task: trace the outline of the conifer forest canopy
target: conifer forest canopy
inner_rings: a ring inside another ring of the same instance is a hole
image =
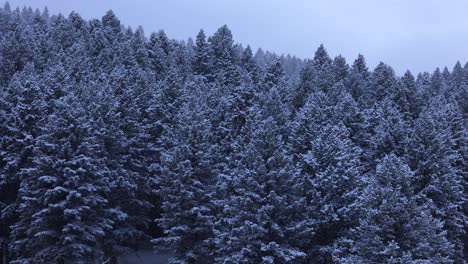
[[[223,25],[209,37],[200,29],[193,41],[173,40],[162,31],[145,34],[142,28],[132,29],[125,26],[111,10],[99,19],[86,20],[74,12],[66,16],[28,8],[14,9],[7,3],[0,11],[0,225],[1,263],[23,264],[48,263],[119,263],[119,256],[144,249],[171,254],[170,263],[191,264],[373,263],[466,263],[468,251],[466,194],[467,176],[468,64],[426,72],[397,74],[384,62],[369,70],[362,54],[350,63],[340,56],[331,58],[322,44],[308,60],[251,48],[236,43],[229,28]]]

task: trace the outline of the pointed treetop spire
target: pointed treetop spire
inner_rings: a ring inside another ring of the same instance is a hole
[[[200,29],[200,30],[196,36],[195,45],[197,50],[204,49],[207,44],[206,40],[206,36],[203,29]]]
[[[203,29],[200,29],[200,30],[197,35],[196,38],[198,42],[199,39],[204,41],[206,40],[206,36]]]
[[[415,82],[415,79],[413,75],[410,70],[406,70],[406,71],[403,76],[402,78],[405,83],[409,81],[411,82]]]
[[[316,68],[321,68],[326,65],[329,64],[331,64],[332,61],[330,57],[323,44],[321,44],[316,51],[315,54],[313,61]]]
[[[107,26],[112,28],[116,31],[120,30],[120,21],[116,16],[112,10],[110,10],[106,12],[106,13],[102,18],[102,22],[104,26]]]
[[[368,74],[368,68],[366,64],[366,61],[363,55],[362,54],[358,54],[358,56],[356,60],[354,62],[352,66],[353,69],[362,74]]]
[[[44,8],[42,14],[43,17],[48,18],[49,18],[49,11],[47,6],[45,7]]]
[[[341,81],[343,81],[346,77],[348,75],[349,67],[344,57],[340,55],[339,55],[333,59],[333,72],[335,79],[336,82]]]
[[[250,46],[249,45],[243,50],[242,55],[241,61],[244,66],[248,65],[246,64],[252,64],[250,63],[254,62],[254,58],[252,50]]]
[[[7,12],[11,12],[11,8],[9,2],[7,2],[9,1],[5,2],[3,10]]]

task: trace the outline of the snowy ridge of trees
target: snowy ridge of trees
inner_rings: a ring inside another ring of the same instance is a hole
[[[322,44],[311,59],[304,61],[291,56],[280,56],[236,44],[228,27],[223,25],[210,37],[200,30],[194,41],[183,42],[170,39],[162,30],[145,36],[142,28],[133,30],[122,25],[111,10],[100,19],[83,20],[76,12],[67,17],[29,8],[11,10],[7,3],[0,11],[0,230],[10,263],[116,263],[119,254],[150,246],[173,253],[172,263],[465,263],[468,207],[466,203],[467,163],[468,65],[414,75],[408,71],[400,78],[389,65],[381,63],[373,70],[369,70],[361,54],[350,66],[342,56],[331,58]]]

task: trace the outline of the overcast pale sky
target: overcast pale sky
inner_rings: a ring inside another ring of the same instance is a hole
[[[27,0],[9,0],[11,8],[27,6],[42,9],[47,5],[51,14],[60,13],[67,15],[74,10],[85,18],[100,18],[107,10],[112,9],[124,24],[135,28],[141,24],[147,35],[152,31],[164,29],[170,38],[183,39],[195,36],[201,27],[210,35],[223,24],[227,24],[233,32],[235,40],[243,44],[250,44],[254,49],[259,47],[278,53],[288,53],[303,58],[311,58],[316,48],[322,42],[332,56],[342,54],[351,64],[359,52],[367,58],[369,66],[373,67],[380,61],[388,63],[399,73],[409,69],[415,72],[430,71],[446,65],[451,69],[458,59],[464,64],[468,58],[468,0],[387,0],[383,1],[369,0],[190,0]]]

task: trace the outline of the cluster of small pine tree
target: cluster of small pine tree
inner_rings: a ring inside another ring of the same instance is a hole
[[[310,61],[251,49],[235,43],[228,27],[224,26],[208,37],[201,30],[194,41],[183,42],[169,39],[162,30],[145,37],[143,30],[124,27],[111,11],[99,19],[84,20],[75,12],[66,17],[28,8],[11,10],[8,4],[0,12],[0,235],[5,241],[11,263],[88,263],[103,262],[129,250],[136,250],[151,243],[157,250],[169,250],[174,256],[170,263],[464,263],[468,208],[466,204],[467,164],[468,65],[413,76],[409,71],[399,78],[388,65],[381,63],[371,72],[363,57],[359,56],[350,67],[342,56],[331,59],[322,45]]]

